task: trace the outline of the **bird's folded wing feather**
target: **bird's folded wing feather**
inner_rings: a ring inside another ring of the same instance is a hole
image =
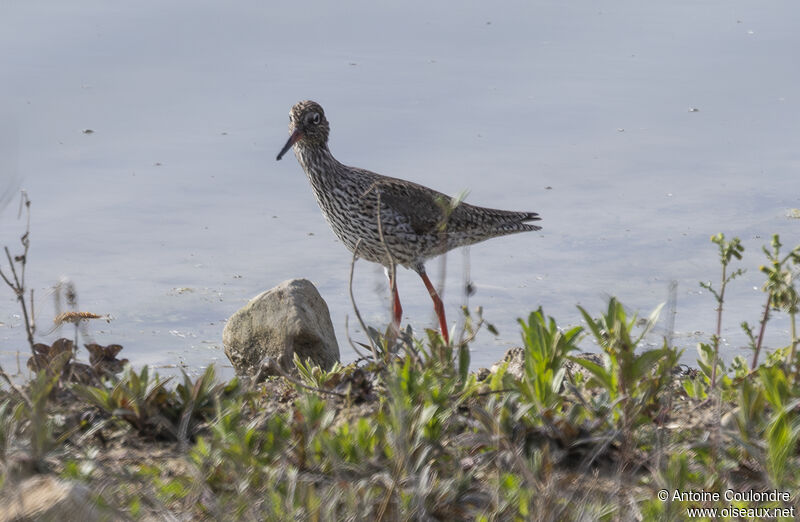
[[[391,178],[383,177],[375,182],[374,189],[380,196],[381,207],[389,210],[401,220],[408,222],[416,234],[421,235],[435,233],[445,217],[445,211],[450,203],[450,197],[419,185]]]

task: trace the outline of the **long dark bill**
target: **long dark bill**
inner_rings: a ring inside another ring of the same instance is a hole
[[[286,143],[277,156],[276,160],[281,160],[285,154],[298,140],[302,138],[302,133],[298,130],[294,130],[290,136]]]

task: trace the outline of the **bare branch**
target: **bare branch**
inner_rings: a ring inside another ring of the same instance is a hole
[[[5,272],[4,274],[1,267],[0,269],[0,275],[7,285],[13,290],[14,290],[14,284],[6,277]]]
[[[29,408],[33,408],[31,400],[25,392],[15,384],[5,371],[0,364],[0,375],[9,385],[24,401]]]
[[[20,281],[18,277],[16,270],[14,266],[14,262],[7,246],[4,247],[4,248],[10,268],[14,281],[12,287],[19,297],[19,293]]]
[[[346,336],[349,343],[351,347],[358,355],[360,359],[364,359],[369,358],[359,350],[355,343],[350,335],[349,328],[349,320],[348,316],[345,316],[345,326]]]
[[[375,363],[378,363],[378,358],[377,349],[374,344],[368,333],[368,329],[361,315],[355,300],[353,290],[353,279],[355,263],[357,259],[357,255],[362,239],[359,238],[354,247],[349,276],[349,293],[352,305],[357,318],[360,325],[369,340],[371,349]]]
[[[27,256],[30,243],[30,202],[25,191],[22,191],[20,203],[19,217],[21,215],[23,206],[25,207],[27,215],[26,228],[25,233],[21,236],[20,240],[23,246],[23,253],[13,258],[8,247],[3,247],[8,261],[11,277],[8,277],[0,268],[0,275],[5,283],[9,286],[16,296],[21,306],[28,341],[32,354],[34,344],[33,337],[35,326],[33,319],[33,292],[31,292],[31,315],[28,314],[27,305],[25,299],[26,288],[25,287],[25,269],[27,262]],[[20,270],[18,274],[15,263],[20,264]]]

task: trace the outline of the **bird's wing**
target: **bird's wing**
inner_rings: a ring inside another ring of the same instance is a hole
[[[382,176],[375,181],[370,189],[379,197],[382,209],[387,209],[400,220],[408,223],[416,234],[421,235],[433,233],[439,228],[447,213],[451,198],[441,193],[407,181]]]
[[[387,209],[399,221],[408,223],[416,234],[421,235],[443,232],[447,234],[480,229],[491,230],[496,235],[514,232],[540,229],[541,228],[528,222],[540,220],[538,214],[531,212],[509,211],[475,206],[452,198],[442,193],[412,182],[379,175],[369,172],[371,176],[371,185],[366,189],[366,193],[380,194],[380,202],[382,209]]]

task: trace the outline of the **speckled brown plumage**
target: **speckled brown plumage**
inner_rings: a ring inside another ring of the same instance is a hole
[[[325,218],[337,236],[352,253],[360,239],[358,256],[389,267],[390,261],[386,247],[396,263],[416,271],[422,276],[436,304],[438,299],[425,273],[424,262],[457,247],[469,245],[494,237],[520,232],[540,230],[539,226],[529,223],[540,219],[537,213],[500,210],[480,207],[461,202],[455,205],[449,196],[412,182],[380,175],[370,171],[344,165],[333,157],[327,145],[330,128],[322,107],[314,101],[301,101],[291,109],[289,127],[291,136],[276,159],[280,159],[293,145],[295,154],[311,184],[313,192]],[[393,287],[395,300],[395,322],[399,323],[399,300]],[[381,241],[378,220],[378,206],[380,205],[380,224],[385,245]],[[439,318],[444,323],[443,308]],[[442,333],[447,338],[446,327]]]

